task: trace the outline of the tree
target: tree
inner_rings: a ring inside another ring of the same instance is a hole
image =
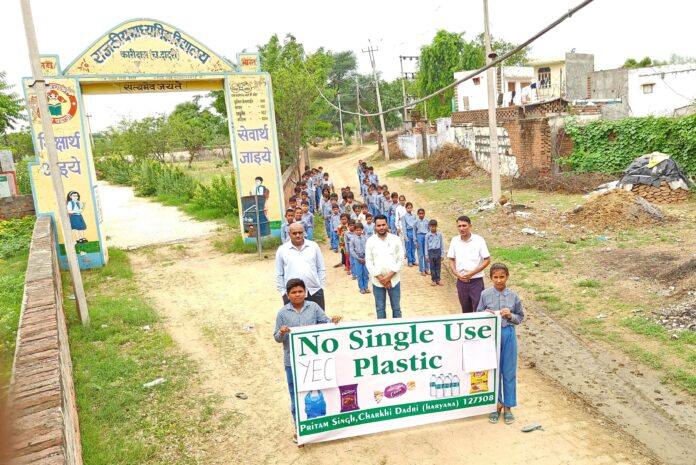
[[[15,162],[18,162],[23,159],[33,157],[34,155],[34,148],[31,133],[27,130],[21,130],[23,131],[7,133],[0,139],[0,147],[11,149]]]
[[[289,165],[297,156],[301,147],[306,146],[313,131],[323,124],[321,116],[330,107],[321,98],[317,89],[321,89],[329,99],[335,98],[334,92],[328,88],[327,84],[333,63],[332,56],[321,48],[312,54],[305,57],[304,47],[289,33],[282,43],[277,35],[273,35],[265,45],[259,46],[262,69],[270,73],[272,79],[276,124],[281,160],[284,166]]]
[[[220,117],[214,114],[208,109],[203,109],[195,98],[193,102],[178,103],[168,120],[172,132],[174,144],[178,145],[189,153],[188,167],[191,168],[194,158],[200,155],[201,150],[211,142],[216,132],[221,130],[220,125]]]
[[[664,64],[656,61],[654,62],[650,57],[646,56],[641,61],[637,61],[632,58],[628,58],[624,63],[623,68],[639,68],[653,66],[658,66]]]
[[[431,44],[421,47],[421,51],[415,87],[419,97],[423,97],[452,83],[454,72],[465,70],[474,70],[482,68],[486,61],[484,35],[480,34],[470,41],[464,41],[464,33],[457,33],[439,30]],[[428,101],[428,118],[447,116],[451,114],[451,101],[455,92],[451,89]],[[520,66],[525,64],[530,48],[519,51],[502,63],[507,66]],[[514,44],[492,37],[491,42],[492,49],[500,56],[515,48]]]
[[[14,129],[17,122],[26,119],[23,112],[25,108],[22,99],[16,93],[11,91],[14,86],[7,84],[5,71],[0,71],[0,136],[4,136],[8,130]]]

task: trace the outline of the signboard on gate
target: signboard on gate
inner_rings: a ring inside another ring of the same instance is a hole
[[[293,377],[295,389],[297,443],[319,442],[495,412],[498,387],[498,362],[500,347],[500,317],[486,312],[419,319],[382,320],[334,325],[330,324],[293,328],[289,334]]]

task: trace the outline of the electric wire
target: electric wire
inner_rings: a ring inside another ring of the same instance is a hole
[[[529,45],[548,32],[594,1],[595,0],[585,0],[569,10],[560,17],[548,25],[536,34],[503,55],[493,60],[482,68],[473,71],[462,78],[426,96],[407,104],[388,109],[381,112],[367,113],[354,112],[340,109],[329,100],[323,93],[315,83],[315,88],[321,97],[334,109],[343,113],[358,116],[378,116],[389,113],[402,110],[407,107],[411,107],[428,100],[464,82],[501,63],[513,55]],[[301,63],[306,73],[311,76],[305,65],[304,60]]]

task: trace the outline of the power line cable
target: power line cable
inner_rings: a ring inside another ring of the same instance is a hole
[[[527,40],[483,67],[470,73],[462,78],[428,95],[408,104],[388,109],[381,112],[371,113],[365,113],[353,112],[340,109],[329,100],[315,83],[315,87],[321,97],[331,106],[335,109],[344,113],[359,116],[378,116],[413,106],[426,101],[480,74],[488,69],[496,66],[529,45],[548,32],[594,1],[595,0],[585,0],[569,10],[564,14]],[[309,76],[310,74],[302,59],[301,63]]]

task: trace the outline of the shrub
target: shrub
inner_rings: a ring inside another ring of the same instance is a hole
[[[102,157],[95,160],[95,166],[99,177],[115,184],[121,185],[132,186],[136,168],[135,164],[124,157],[120,156],[113,156],[109,157]]]
[[[681,118],[654,117],[630,118],[615,121],[599,120],[584,125],[574,120],[569,120],[566,124],[564,130],[573,140],[573,154],[563,162],[575,171],[614,173],[622,172],[632,160],[641,155],[655,151],[670,154],[686,174],[696,176],[696,114]]]
[[[35,218],[33,215],[19,219],[12,219],[4,221],[0,221],[0,259],[7,259],[29,249]]]
[[[19,195],[27,195],[32,193],[28,167],[28,160],[22,160],[17,162],[15,166],[18,191]]]
[[[238,213],[237,195],[236,190],[235,180],[233,176],[216,176],[212,178],[210,186],[202,184],[198,184],[192,202],[196,208],[209,209],[220,211],[221,216],[234,215]]]

